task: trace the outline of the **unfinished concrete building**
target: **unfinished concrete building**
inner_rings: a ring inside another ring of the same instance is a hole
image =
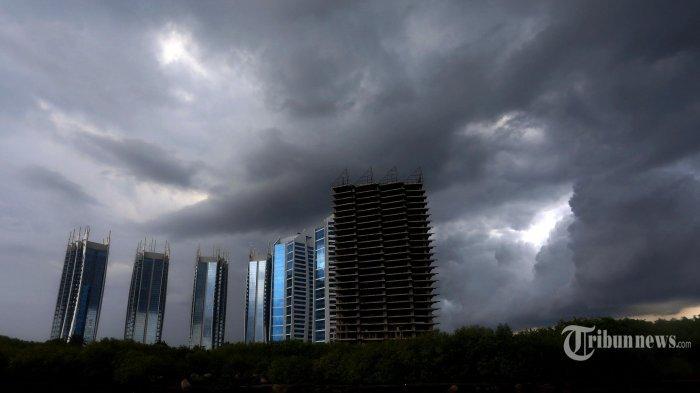
[[[434,329],[435,279],[429,216],[422,175],[419,170],[408,179],[399,180],[394,168],[379,182],[374,181],[371,169],[358,182],[350,183],[346,172],[336,181],[332,188],[335,240],[334,276],[336,296],[335,339],[339,341],[358,342],[412,337]]]

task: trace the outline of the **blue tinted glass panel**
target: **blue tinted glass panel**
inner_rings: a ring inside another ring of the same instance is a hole
[[[160,304],[163,273],[164,264],[162,259],[153,259],[153,269],[150,288],[147,323],[144,342],[150,344],[155,343],[157,338],[158,328],[158,323]]]
[[[192,324],[191,331],[191,340],[193,346],[201,346],[202,344],[201,338],[202,334],[202,326],[204,310],[204,299],[206,282],[207,264],[202,262],[198,262],[196,270],[196,277],[193,300]]]
[[[248,268],[248,291],[247,295],[248,297],[246,321],[246,336],[245,338],[246,342],[253,342],[255,338],[255,318],[256,302],[257,272],[256,263],[251,261]]]
[[[217,262],[208,262],[206,272],[207,276],[206,281],[206,286],[204,304],[204,309],[202,337],[202,346],[206,348],[212,348],[213,343],[214,303],[217,267]]]
[[[272,269],[272,314],[271,339],[274,341],[279,341],[283,339],[284,319],[285,278],[285,269],[286,257],[285,246],[282,244],[276,244],[274,247]]]
[[[265,285],[264,281],[266,268],[265,261],[259,261],[257,268],[257,287],[255,295],[256,296],[255,325],[255,341],[263,341],[264,331],[264,295],[265,297],[264,289]]]
[[[134,333],[134,340],[138,342],[143,342],[144,340],[148,310],[149,282],[150,284],[153,268],[153,260],[148,258],[144,258],[142,264],[142,268],[138,296],[138,301],[136,309],[136,313]]]
[[[107,259],[107,250],[100,250],[86,247],[84,263],[82,275],[81,289],[78,295],[77,307],[73,331],[73,335],[81,336],[86,343],[94,341],[96,337],[100,305],[101,305]]]

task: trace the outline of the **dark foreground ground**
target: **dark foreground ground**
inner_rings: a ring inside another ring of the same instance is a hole
[[[698,381],[658,381],[653,383],[633,384],[622,384],[608,383],[604,384],[574,383],[534,383],[498,384],[494,383],[488,384],[450,384],[446,383],[435,384],[395,385],[361,386],[285,386],[275,385],[251,387],[242,387],[241,392],[258,392],[263,393],[284,392],[288,393],[301,392],[356,393],[392,393],[396,392],[417,393],[429,393],[460,392],[475,393],[479,392],[520,393],[547,393],[580,392],[584,393],[607,392],[653,393],[660,392],[700,392],[700,380]]]
[[[580,383],[573,382],[559,383],[446,383],[389,385],[306,385],[302,384],[294,385],[276,384],[254,385],[245,385],[223,390],[202,386],[183,389],[178,383],[161,389],[113,387],[109,388],[84,386],[76,388],[64,385],[40,384],[14,385],[3,385],[3,391],[12,392],[128,392],[198,392],[202,393],[213,392],[288,393],[444,393],[575,393],[627,392],[632,393],[653,393],[670,392],[695,393],[700,392],[700,380],[693,381],[662,381],[631,383],[599,382],[592,381]]]
[[[120,340],[107,339],[85,346],[56,342],[34,343],[0,337],[0,391],[147,392],[321,392],[595,392],[700,392],[700,318],[651,322],[603,318],[562,322],[556,326],[513,333],[506,325],[497,328],[465,327],[450,334],[437,333],[413,339],[353,345],[345,344],[308,344],[297,342],[270,344],[230,344],[213,351],[169,346],[162,344],[148,346]],[[674,335],[678,340],[691,343],[690,348],[636,349],[598,349],[590,359],[579,362],[571,360],[564,354],[562,328],[571,324],[607,329],[609,334]]]

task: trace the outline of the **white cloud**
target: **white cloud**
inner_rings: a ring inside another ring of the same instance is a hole
[[[90,192],[100,201],[114,208],[114,213],[135,222],[144,222],[165,213],[171,212],[207,199],[208,194],[199,190],[191,189],[183,189],[178,187],[157,183],[143,179],[136,181],[115,171],[108,165],[98,164],[102,171],[91,170],[82,175],[97,183],[104,184],[99,188],[91,188]],[[102,128],[94,124],[80,115],[65,112],[46,100],[41,99],[36,103],[63,138],[69,138],[81,135],[95,135],[118,141],[124,138],[119,132]],[[71,154],[76,166],[91,167],[96,164],[85,165],[84,159]],[[51,166],[49,162],[45,165]]]
[[[210,76],[210,72],[198,56],[199,50],[197,45],[190,34],[170,24],[163,33],[159,34],[158,39],[159,50],[158,59],[162,66],[182,65],[189,71],[194,74],[205,78]]]
[[[537,213],[526,230],[517,231],[521,240],[539,249],[545,244],[556,224],[572,214],[572,212],[568,202],[572,194],[567,194],[561,199]]]
[[[162,214],[172,212],[207,199],[209,195],[203,192],[195,190],[185,190],[159,184],[139,182],[139,183],[131,185],[133,192],[137,197],[120,199],[117,203],[118,209],[123,212],[127,218],[136,222],[145,222],[155,218]]]
[[[193,94],[185,90],[181,89],[175,89],[171,91],[173,95],[174,96],[183,102],[188,103],[189,103],[193,102],[195,98]]]
[[[496,120],[488,121],[472,122],[466,125],[462,133],[466,135],[478,136],[491,139],[500,136],[506,136],[520,143],[525,143],[535,145],[542,143],[545,139],[545,130],[532,119],[529,119],[525,113],[517,111],[502,113]]]
[[[545,206],[536,212],[525,229],[517,229],[509,226],[492,228],[487,231],[488,237],[499,239],[506,238],[526,243],[538,250],[547,243],[547,241],[556,224],[565,219],[573,214],[569,205],[569,201],[573,192],[569,191],[557,200]]]

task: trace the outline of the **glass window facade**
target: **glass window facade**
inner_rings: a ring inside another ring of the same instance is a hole
[[[144,340],[145,343],[154,343],[160,341],[162,325],[162,316],[165,304],[164,305],[165,288],[167,284],[163,282],[163,279],[165,266],[163,260],[153,260],[153,269],[148,302],[148,316]]]
[[[224,256],[219,255],[214,257],[206,257],[198,256],[195,271],[190,332],[190,345],[211,349],[222,345],[224,341],[226,306],[228,263]]]
[[[270,335],[271,341],[280,341],[284,339],[285,319],[285,296],[286,290],[285,286],[286,264],[285,244],[275,244],[273,254],[272,290],[271,319],[271,331]]]
[[[297,339],[307,341],[312,340],[312,292],[313,262],[314,258],[312,237],[300,234],[276,242],[273,248],[272,263],[272,294],[270,339],[275,342],[287,339]]]
[[[146,252],[140,244],[136,254],[127,306],[127,312],[125,324],[125,339],[130,339],[141,343],[152,344],[161,341],[162,333],[162,326],[167,288],[167,280],[169,264],[169,252],[162,253]]]
[[[326,256],[325,237],[326,227],[320,227],[315,230],[315,259],[314,282],[314,333],[313,341],[318,342],[324,342],[326,339],[326,308],[325,299],[326,277]]]
[[[335,295],[333,271],[333,265],[335,250],[334,221],[332,214],[324,220],[322,225],[316,228],[314,234],[314,246],[315,260],[313,278],[313,342],[328,342],[334,340],[335,312]]]
[[[96,339],[104,288],[109,249],[109,244],[96,243],[88,241],[89,229],[83,233],[79,233],[77,238],[72,234],[66,251],[52,327],[51,338],[69,341],[76,339],[88,343]]]
[[[247,292],[245,330],[246,328],[245,337],[245,341],[249,343],[255,341],[255,309],[256,297],[251,293],[254,293],[257,286],[257,262],[250,261],[248,267]]]
[[[255,309],[256,318],[255,319],[255,326],[256,338],[259,338],[258,341],[266,341],[265,333],[266,317],[265,313],[266,307],[266,288],[267,284],[265,279],[267,271],[267,261],[258,261],[257,272],[257,287],[255,293],[256,302]]]
[[[267,332],[268,320],[267,307],[268,297],[267,293],[268,283],[268,260],[260,260],[258,261],[250,261],[248,265],[248,276],[246,296],[245,333],[245,341],[249,343],[254,342],[263,342],[267,341]]]

